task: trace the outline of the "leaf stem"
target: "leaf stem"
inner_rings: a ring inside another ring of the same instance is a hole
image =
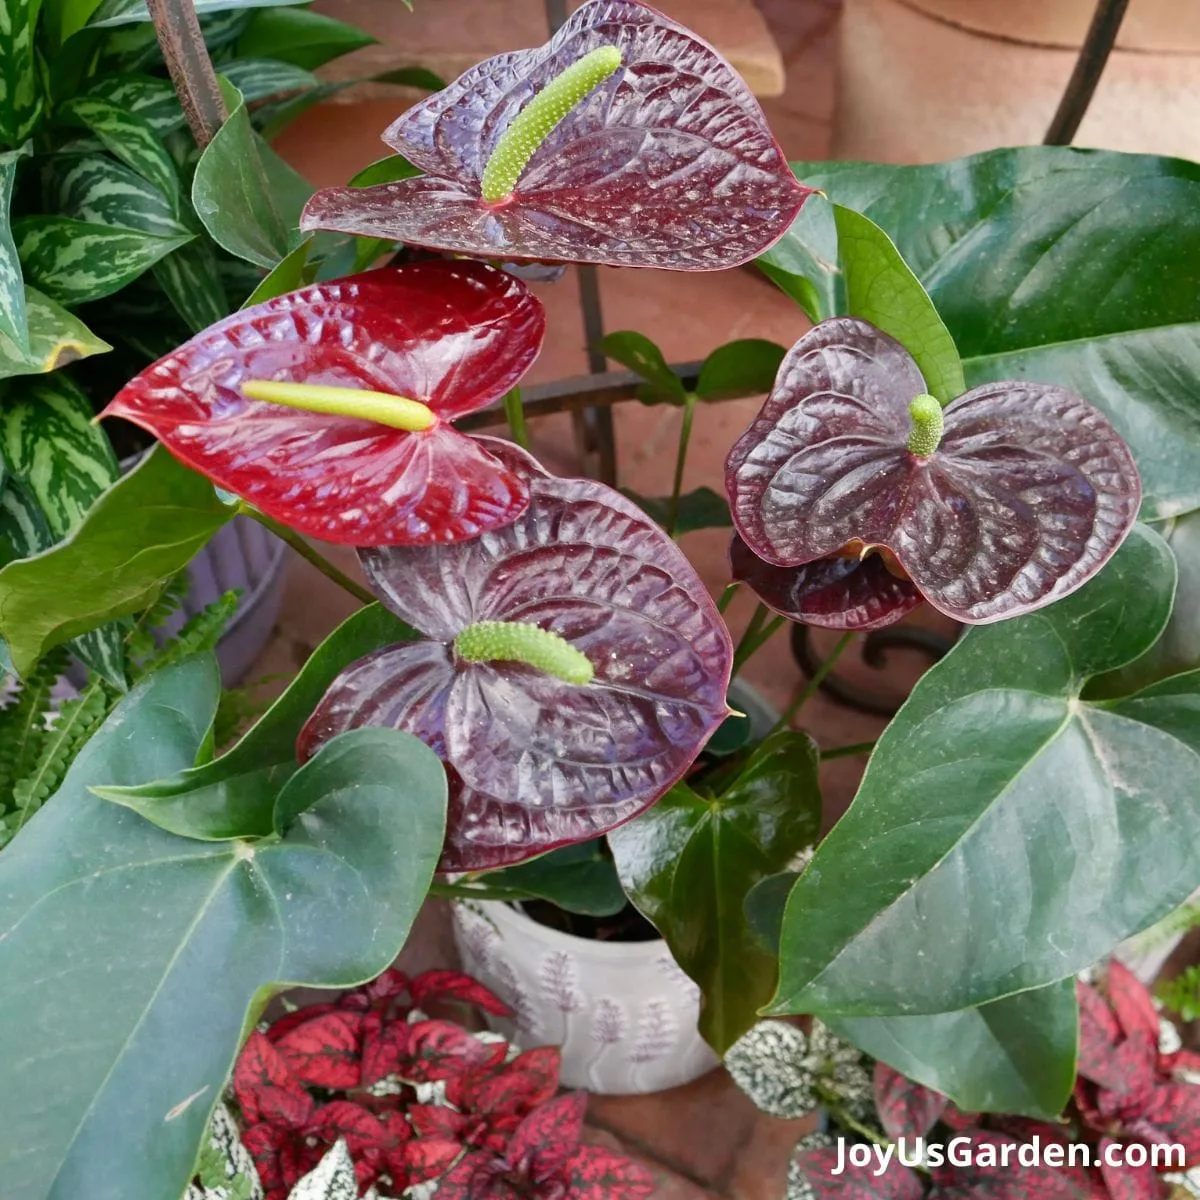
[[[718,612],[723,615],[726,611],[737,592],[740,585],[740,581],[734,581],[726,586],[717,603]]]
[[[530,440],[523,405],[520,388],[515,387],[506,393],[502,400],[503,409],[514,441],[524,450],[530,451]]]
[[[731,674],[736,675],[753,655],[784,624],[784,618],[778,617],[768,621],[771,611],[766,605],[759,603],[735,650]]]
[[[820,757],[822,761],[846,757],[868,754],[874,749],[876,742],[872,740],[833,748],[820,751]]]
[[[816,693],[825,679],[855,636],[855,631],[849,631],[843,634],[830,653],[822,662],[804,688],[799,691],[772,730],[773,733],[790,726],[806,704]]]
[[[685,398],[673,483],[666,524],[666,531],[671,538],[675,537],[682,484],[697,399],[695,392],[688,392]]]
[[[374,604],[377,598],[365,588],[353,580],[317,551],[296,531],[266,515],[244,501],[239,501],[238,513],[254,520],[281,539],[324,575],[364,604]]]

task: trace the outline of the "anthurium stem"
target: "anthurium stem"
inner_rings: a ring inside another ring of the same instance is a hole
[[[816,693],[843,653],[855,636],[854,630],[844,633],[827,656],[822,662],[804,688],[799,691],[774,727],[772,733],[790,727],[805,705]]]
[[[781,616],[770,620],[770,609],[760,603],[751,618],[735,649],[731,674],[736,675],[757,650],[772,636],[785,621]]]
[[[667,515],[666,530],[671,537],[675,537],[678,520],[678,511],[683,478],[697,399],[695,393],[689,391],[685,398],[673,483],[673,487]]]
[[[418,401],[382,392],[344,387],[302,384],[283,381],[247,380],[241,384],[241,391],[250,399],[278,404],[306,411],[365,420],[409,432],[422,432],[436,424],[437,417],[428,406]]]
[[[334,583],[365,604],[373,604],[377,600],[371,593],[348,576],[318,552],[297,532],[270,517],[242,500],[238,505],[238,513],[254,520],[277,536]]]
[[[501,399],[513,439],[520,447],[526,450],[530,450],[530,442],[520,389],[514,387]]]
[[[481,180],[481,196],[486,203],[495,204],[505,201],[511,196],[528,162],[552,131],[583,98],[621,66],[621,53],[615,46],[604,46],[591,51],[554,78],[531,99],[500,137],[487,162]]]
[[[914,398],[908,406],[912,424],[907,443],[909,452],[919,457],[928,457],[936,451],[941,441],[944,425],[942,406],[936,398],[928,394],[923,394]]]
[[[718,612],[724,614],[735,596],[740,585],[738,581],[733,581],[726,586],[719,599],[717,604]]]
[[[872,740],[828,749],[820,752],[821,761],[870,754],[876,743]]]
[[[561,636],[530,623],[498,621],[481,621],[466,627],[455,637],[454,648],[459,658],[469,662],[507,661],[524,663],[565,682],[578,685],[589,684],[595,675],[590,659]]]

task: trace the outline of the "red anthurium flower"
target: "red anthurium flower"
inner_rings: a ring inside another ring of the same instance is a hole
[[[527,455],[506,443],[484,439],[484,448],[529,484],[530,506],[512,525],[451,547],[369,549],[359,552],[371,586],[384,603],[427,637],[386,649],[353,664],[334,682],[299,737],[298,754],[304,761],[327,739],[346,729],[374,725],[402,729],[424,740],[446,760],[451,781],[450,819],[441,871],[473,870],[517,862],[567,843],[597,836],[642,812],[681,778],[728,711],[725,700],[732,655],[728,633],[696,573],[669,537],[630,501],[598,482],[551,478]]]
[[[747,584],[770,608],[792,620],[808,625],[841,630],[869,631],[893,625],[921,604],[922,596],[913,584],[889,570],[882,555],[870,553],[862,557],[853,554],[833,555],[794,567],[780,567],[759,557],[735,533],[730,548],[732,577]]]
[[[103,414],[133,421],[156,435],[177,458],[285,525],[322,540],[355,545],[434,544],[471,538],[515,519],[529,502],[526,482],[448,422],[491,404],[513,387],[538,355],[544,332],[543,307],[518,279],[480,263],[438,261],[375,271],[295,291],[234,314],[206,330],[141,373],[118,394]],[[337,393],[339,403],[406,398],[426,428],[398,428],[359,416],[303,410],[245,394],[263,383],[356,389]]]
[[[1074,591],[1102,568],[1136,520],[1141,484],[1129,450],[1108,421],[1085,401],[1062,388],[1032,383],[994,383],[973,389],[942,409],[929,395],[917,364],[899,343],[863,321],[839,317],[820,324],[797,342],[782,364],[773,390],[756,420],[730,452],[725,475],[735,527],[754,554],[780,567],[804,567],[854,546],[888,550],[924,598],[943,613],[966,623],[986,623],[1038,609]]]
[[[811,190],[797,183],[750,90],[714,49],[668,17],[634,0],[590,0],[575,13],[545,47],[490,58],[401,116],[383,135],[386,143],[427,174],[377,187],[325,189],[310,199],[302,218],[302,228],[340,230],[478,256],[709,271],[740,265],[762,253],[785,233]]]

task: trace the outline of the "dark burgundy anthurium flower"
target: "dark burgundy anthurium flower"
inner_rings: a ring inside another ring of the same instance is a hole
[[[910,580],[904,579],[889,570],[882,555],[872,553],[862,556],[851,553],[827,556],[796,567],[780,567],[759,557],[735,533],[730,546],[731,577],[747,584],[767,606],[792,620],[808,625],[839,630],[868,631],[893,625],[921,604],[922,596]]]
[[[522,861],[564,844],[595,837],[639,814],[679,780],[725,715],[732,654],[728,633],[696,573],[669,537],[634,504],[596,481],[551,478],[530,456],[506,443],[482,438],[485,448],[528,484],[530,506],[514,524],[454,546],[369,549],[359,552],[370,585],[385,605],[426,635],[424,639],[387,648],[352,665],[332,685],[299,737],[298,754],[307,760],[326,739],[350,727],[383,726],[405,730],[424,740],[446,761],[451,783],[450,818],[441,871],[477,870]]]
[[[301,227],[358,233],[475,256],[706,271],[738,266],[763,252],[785,233],[811,191],[797,183],[749,88],[713,48],[668,17],[633,0],[594,0],[581,6],[545,47],[500,55],[473,68],[445,89],[407,111],[383,134],[386,143],[427,174],[375,187],[322,189],[306,205]]]
[[[1038,609],[1072,592],[1101,569],[1136,520],[1141,484],[1129,450],[1108,421],[1081,398],[1059,387],[1025,382],[983,384],[941,408],[929,395],[917,365],[900,343],[863,321],[841,317],[818,324],[788,352],[764,408],[728,456],[726,479],[736,531],[757,556],[779,567],[799,567],[851,549],[888,551],[922,596],[938,610],[965,623],[986,623]]]
[[[321,540],[356,545],[429,544],[463,540],[514,520],[528,504],[527,484],[471,438],[454,430],[448,422],[495,402],[520,379],[539,353],[545,324],[543,308],[521,281],[481,263],[437,261],[379,270],[302,289],[245,309],[211,327],[142,372],[119,393],[102,415],[127,419],[154,433],[177,458],[280,522]],[[328,400],[328,412],[291,406],[318,407]]]

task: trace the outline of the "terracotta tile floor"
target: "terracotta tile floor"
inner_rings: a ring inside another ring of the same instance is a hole
[[[780,1200],[788,1152],[798,1134],[796,1126],[759,1115],[719,1070],[685,1088],[654,1096],[592,1099],[591,1118],[600,1138],[615,1138],[654,1165],[662,1180],[657,1200]],[[808,326],[802,312],[753,270],[698,276],[602,269],[600,282],[607,329],[638,329],[658,341],[671,362],[698,359],[729,339],[756,335],[790,345]],[[783,53],[787,71],[786,93],[763,104],[789,159],[819,159],[826,154],[829,140],[838,13],[838,0],[757,0]],[[316,109],[277,143],[282,152],[319,185],[338,183],[385,151],[376,136],[396,114],[396,102],[371,100],[351,107]],[[276,638],[259,663],[258,674],[291,673],[352,603],[304,564],[295,562]],[[679,410],[620,405],[616,413],[621,484],[651,495],[666,492],[679,429]],[[549,311],[551,333],[528,382],[547,381],[587,371],[575,280],[569,275],[558,283],[537,287]],[[750,400],[704,408],[697,417],[685,485],[721,487],[723,458],[761,402]],[[803,723],[826,748],[875,738],[883,723],[818,697],[804,710]],[[781,633],[749,666],[748,679],[779,706],[803,683]],[[711,531],[689,535],[683,545],[715,595],[727,581],[727,533]],[[566,472],[578,467],[568,419],[552,416],[533,425],[536,449],[553,469]],[[416,965],[443,964],[452,953],[444,912],[429,910],[404,955]],[[845,808],[857,782],[862,760],[839,759],[824,768],[828,823]],[[889,661],[884,685],[878,672],[852,661],[845,674],[900,693],[927,662],[898,652]],[[755,606],[740,595],[728,612],[735,638]],[[826,649],[833,639],[817,636],[818,647]]]

